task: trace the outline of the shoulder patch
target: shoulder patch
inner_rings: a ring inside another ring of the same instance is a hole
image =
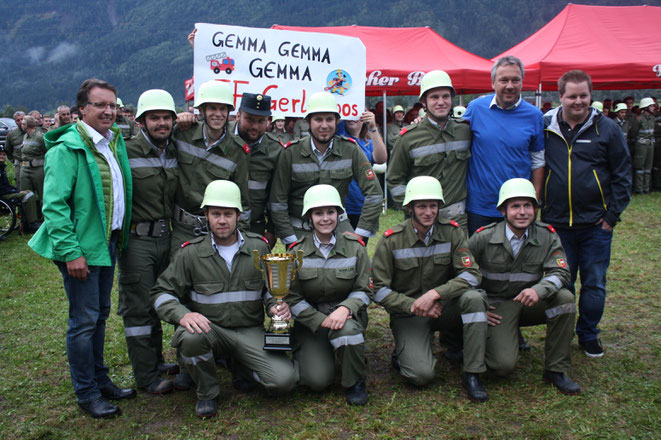
[[[460,228],[460,226],[456,221],[452,220],[450,220],[450,224],[453,226],[458,227],[456,228]]]
[[[242,148],[243,148],[243,149],[246,154],[250,153],[250,148],[247,143],[245,144],[244,144]]]
[[[553,233],[556,233],[556,231],[553,226],[549,224],[548,226],[547,224],[547,229]]]
[[[405,127],[400,130],[399,135],[403,135],[407,133],[408,131],[407,127]]]
[[[285,149],[292,145],[292,142],[290,141],[288,142],[287,143],[283,145],[284,150]]]
[[[363,246],[366,246],[366,244],[363,240],[362,236],[353,232],[345,231],[344,233],[343,231],[343,236],[347,237],[349,239],[354,240],[358,242]]]
[[[373,168],[368,168],[365,172],[366,178],[369,180],[373,180],[375,177],[375,175],[372,169]]]
[[[485,230],[485,226],[482,226],[478,228],[475,232],[476,233],[478,233],[484,230]]]
[[[260,237],[261,239],[270,246],[270,245],[269,241],[265,238],[267,237],[261,236]]]
[[[187,241],[183,243],[180,246],[180,248],[183,248],[189,245],[190,245],[190,241]]]
[[[388,237],[394,233],[394,230],[391,228],[387,230],[382,234],[386,237]]]
[[[294,242],[289,245],[288,245],[287,249],[290,250],[300,242],[296,241]]]

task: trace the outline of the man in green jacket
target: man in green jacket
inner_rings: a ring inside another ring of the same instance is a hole
[[[571,364],[571,343],[576,315],[576,306],[573,294],[564,287],[571,278],[566,256],[559,237],[552,226],[536,222],[538,202],[533,184],[527,179],[517,178],[506,181],[501,187],[498,208],[506,220],[479,228],[469,241],[469,249],[473,253],[482,273],[482,287],[487,293],[490,306],[486,358],[487,366],[501,376],[513,372],[519,355],[518,332],[519,326],[546,324],[544,381],[552,383],[563,394],[578,394],[582,389],[565,374]]]
[[[265,239],[250,232],[240,232],[237,227],[242,205],[239,187],[231,181],[215,180],[207,186],[201,205],[208,223],[209,234],[197,238],[186,244],[173,255],[173,260],[151,291],[152,305],[162,320],[178,325],[171,343],[177,350],[185,368],[197,386],[197,402],[195,412],[199,418],[213,417],[217,411],[217,398],[220,394],[220,384],[216,376],[215,358],[220,355],[228,356],[255,381],[268,389],[276,391],[292,391],[299,377],[291,361],[283,353],[264,350],[264,283],[261,272],[255,267],[252,251],[257,250],[261,256],[270,251]],[[284,303],[277,312],[284,320],[292,317],[289,309]]]
[[[134,389],[121,389],[111,382],[103,357],[106,321],[110,312],[114,265],[118,249],[126,247],[131,217],[132,181],[124,142],[118,129],[114,123],[116,110],[116,89],[107,82],[96,79],[87,79],[81,86],[77,95],[77,106],[83,116],[81,121],[47,133],[45,139],[48,150],[46,154],[43,213],[45,222],[28,244],[35,252],[55,262],[63,276],[64,287],[69,301],[69,316],[66,343],[71,376],[79,406],[95,418],[109,418],[121,414],[120,409],[105,399],[119,400],[136,397]]]
[[[21,154],[23,141],[25,134],[25,132],[22,127],[22,122],[25,116],[25,113],[21,111],[17,111],[13,115],[14,120],[18,126],[8,133],[5,143],[5,147],[8,159],[14,164],[14,176],[16,188],[20,190],[20,176],[22,155]]]

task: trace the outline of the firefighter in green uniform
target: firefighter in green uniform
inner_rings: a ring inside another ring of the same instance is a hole
[[[266,240],[250,232],[239,232],[237,225],[242,203],[240,189],[232,181],[218,180],[210,183],[206,189],[202,203],[210,234],[196,238],[174,254],[172,262],[158,280],[151,293],[154,308],[163,321],[179,325],[173,337],[172,346],[177,349],[185,367],[197,386],[197,402],[195,412],[198,417],[210,417],[216,414],[220,385],[216,375],[215,358],[219,355],[229,356],[246,371],[250,372],[254,380],[270,390],[286,392],[295,388],[298,376],[293,364],[284,353],[264,350],[264,312],[263,297],[265,289],[261,273],[254,265],[252,252],[255,248],[262,256],[270,252]],[[292,318],[288,307],[285,303],[277,312],[284,319]]]
[[[401,130],[404,128],[405,124],[404,120],[405,114],[404,108],[400,105],[395,105],[392,109],[393,119],[394,120],[387,125],[387,140],[386,145],[387,147],[388,157],[391,157],[393,147],[394,147],[397,138]]]
[[[41,217],[41,205],[43,201],[44,169],[44,158],[47,151],[44,140],[43,133],[37,129],[35,121],[32,117],[26,116],[23,121],[23,125],[25,133],[21,150],[21,180],[20,189],[35,192],[37,198],[38,212],[39,219]]]
[[[368,323],[367,307],[370,303],[372,294],[369,274],[370,264],[363,240],[351,232],[337,233],[338,216],[344,209],[338,192],[333,186],[321,184],[312,187],[305,192],[303,214],[313,224],[313,234],[302,238],[289,248],[293,253],[303,250],[303,263],[295,278],[289,295],[285,298],[295,319],[293,334],[295,345],[294,356],[299,365],[300,383],[320,392],[332,384],[335,374],[335,359],[341,367],[341,385],[346,388],[346,399],[349,404],[364,405],[368,400],[366,385],[365,331]]]
[[[119,259],[119,299],[118,314],[123,317],[127,347],[137,387],[151,394],[163,394],[173,390],[173,381],[160,378],[160,373],[177,373],[178,365],[164,362],[162,350],[162,329],[160,320],[151,306],[149,293],[159,275],[163,272],[169,263],[171,234],[171,219],[178,178],[178,171],[175,146],[170,138],[176,113],[173,97],[165,90],[153,89],[144,92],[139,98],[137,118],[143,128],[138,135],[126,142],[126,146],[134,185],[132,208],[132,222],[128,244]]]
[[[618,103],[615,107],[613,113],[616,115],[614,120],[618,125],[622,131],[625,138],[628,139],[628,134],[630,127],[629,120],[627,120],[627,108],[626,104],[622,103]]]
[[[286,120],[283,115],[277,115],[272,118],[273,127],[273,131],[267,132],[267,136],[277,142],[284,147],[293,140],[292,135],[285,130],[285,124]]]
[[[138,135],[139,129],[136,124],[129,119],[126,115],[124,109],[124,105],[121,99],[118,96],[116,102],[118,109],[116,117],[116,124],[121,131],[123,139],[126,141],[131,138]]]
[[[296,121],[293,130],[293,138],[296,140],[310,135],[310,127],[309,122],[307,118],[301,118]]]
[[[243,93],[241,103],[236,122],[228,122],[228,130],[240,139],[240,142],[247,144],[250,149],[249,160],[249,176],[248,183],[251,215],[250,220],[250,231],[267,237],[272,248],[276,240],[267,210],[267,204],[272,178],[279,156],[283,149],[280,143],[265,135],[269,117],[271,113],[271,99],[268,95]]]
[[[191,129],[183,130],[176,126],[172,135],[177,147],[177,157],[180,175],[173,216],[173,235],[172,239],[173,253],[182,243],[207,233],[205,218],[202,214],[200,207],[204,191],[208,183],[215,180],[229,180],[234,182],[240,187],[243,209],[240,226],[243,230],[249,228],[250,214],[250,205],[248,191],[248,161],[249,147],[226,130],[226,124],[229,112],[234,109],[232,90],[228,84],[220,81],[208,81],[200,86],[195,98],[195,106],[200,112],[204,119],[203,123],[194,122]]]
[[[374,280],[374,301],[384,307],[390,314],[390,325],[395,341],[395,356],[392,361],[405,379],[418,386],[428,385],[433,379],[436,361],[432,354],[432,333],[439,330],[463,334],[463,383],[471,400],[482,403],[488,400],[488,394],[479,381],[478,374],[487,371],[484,359],[487,333],[486,294],[477,289],[482,277],[472,255],[468,249],[464,230],[454,221],[438,216],[439,206],[444,202],[441,185],[436,178],[429,176],[417,176],[406,185],[404,204],[412,214],[410,218],[386,231],[377,245],[373,259],[372,272]]]
[[[655,114],[656,105],[651,97],[642,98],[640,104],[641,113],[633,122],[629,135],[632,145],[634,145],[632,165],[634,170],[634,179],[633,192],[636,194],[645,194],[650,192],[650,188],[651,174],[653,162],[655,141],[654,133],[656,122]]]
[[[661,109],[658,105],[655,117],[655,121],[656,121],[654,133],[655,137],[655,144],[653,164],[652,175],[651,189],[657,191],[661,190]]]
[[[370,163],[358,145],[350,138],[335,136],[339,115],[335,99],[329,92],[319,92],[312,95],[309,102],[306,118],[310,126],[310,136],[295,141],[281,153],[274,176],[269,199],[269,207],[277,235],[285,245],[291,244],[311,230],[310,224],[302,219],[304,194],[311,187],[318,184],[329,184],[337,189],[342,200],[346,199],[350,182],[355,179],[365,197],[363,209],[355,232],[362,237],[373,237],[378,229],[378,222],[381,211],[383,195]],[[339,218],[338,231],[343,232],[352,230],[345,212]]]
[[[538,204],[534,187],[528,179],[515,178],[507,181],[501,186],[498,204],[499,210],[506,220],[479,228],[469,241],[469,247],[482,273],[482,288],[486,290],[490,307],[488,312],[489,326],[487,341],[486,360],[487,367],[500,375],[507,375],[514,370],[519,355],[518,326],[542,325],[546,324],[544,381],[552,383],[560,392],[571,395],[580,393],[582,389],[565,374],[571,364],[571,343],[577,308],[573,294],[564,287],[570,279],[570,273],[562,244],[553,227],[536,221]]]
[[[428,175],[438,178],[444,190],[445,201],[440,207],[439,216],[457,221],[464,229],[468,226],[465,208],[467,188],[465,183],[472,136],[469,125],[452,118],[452,98],[456,95],[449,75],[443,71],[437,70],[426,73],[421,82],[420,99],[425,108],[426,115],[420,123],[411,125],[402,130],[394,147],[391,161],[389,163],[387,182],[391,197],[399,206],[404,196],[406,184],[413,176]]]
[[[15,187],[20,190],[21,151],[25,132],[22,127],[22,122],[25,116],[25,113],[21,111],[16,111],[13,115],[14,120],[18,126],[8,133],[5,143],[5,149],[8,159],[13,162],[14,170]]]
[[[23,232],[30,234],[36,232],[40,225],[38,221],[36,197],[32,191],[20,191],[9,183],[5,166],[6,168],[6,152],[4,146],[0,145],[0,200],[12,201],[22,209],[21,213],[25,216],[23,224]]]

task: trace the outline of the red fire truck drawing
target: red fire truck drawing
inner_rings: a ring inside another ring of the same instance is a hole
[[[235,68],[235,62],[231,57],[226,57],[221,60],[213,59],[210,62],[210,67],[212,71],[216,74],[220,73],[221,70],[225,71],[227,74],[231,74]]]

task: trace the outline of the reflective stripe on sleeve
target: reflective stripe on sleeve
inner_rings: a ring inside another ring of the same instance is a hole
[[[141,326],[127,327],[125,329],[125,336],[128,337],[133,337],[151,335],[152,331],[152,327],[149,325],[145,326]]]
[[[184,363],[187,364],[195,365],[200,362],[207,361],[205,362],[211,361],[214,359],[213,351],[208,352],[201,355],[190,357],[185,356],[181,353],[181,357]]]
[[[563,304],[546,310],[545,312],[547,319],[552,319],[560,315],[565,314],[574,314],[578,311],[575,303],[569,303]]]
[[[202,149],[177,139],[176,143],[179,151],[184,152],[209,162],[222,168],[232,173],[236,169],[237,165],[236,163],[224,157],[219,156]]]
[[[378,195],[369,195],[364,198],[364,203],[367,204],[379,204],[379,205],[383,202],[382,196]]]
[[[309,308],[311,308],[311,306],[307,301],[303,300],[290,309],[293,316],[296,317],[303,311]]]
[[[240,220],[250,220],[251,216],[251,210],[246,210],[242,212],[241,213],[239,217]]]
[[[479,283],[476,277],[469,272],[468,271],[464,271],[459,274],[458,277],[463,279],[469,283],[471,287],[475,288],[479,286]]]
[[[261,297],[261,291],[241,291],[225,292],[208,295],[200,294],[198,292],[191,290],[190,295],[192,301],[201,304],[221,304],[225,303],[249,301],[259,300]]]
[[[371,302],[369,298],[364,292],[360,291],[353,291],[355,292],[351,292],[348,296],[348,298],[356,298],[361,300],[364,304],[368,306]]]
[[[380,303],[392,290],[387,287],[383,287],[379,289],[375,295],[374,300],[376,303]]]
[[[355,231],[355,233],[362,236],[362,237],[366,237],[370,238],[375,236],[376,234],[377,233],[373,231],[369,231],[363,228],[356,228]]]
[[[471,313],[463,314],[461,315],[462,321],[464,325],[473,323],[488,322],[487,320],[487,316],[486,312],[473,312],[475,313]]]
[[[156,310],[164,303],[168,301],[172,301],[173,300],[179,302],[178,298],[170,294],[162,294],[155,300],[154,305],[154,309]]]
[[[554,275],[550,275],[550,276],[545,277],[540,281],[548,281],[555,285],[558,289],[562,288],[563,285],[561,280],[560,280],[558,276]]]
[[[361,334],[342,336],[332,339],[329,341],[334,348],[337,349],[343,346],[355,345],[359,345],[365,342],[363,334]]]
[[[441,243],[432,246],[426,247],[405,248],[401,249],[397,249],[393,251],[393,256],[395,259],[418,258],[430,257],[434,255],[441,254],[445,254],[451,252],[451,243]]]

